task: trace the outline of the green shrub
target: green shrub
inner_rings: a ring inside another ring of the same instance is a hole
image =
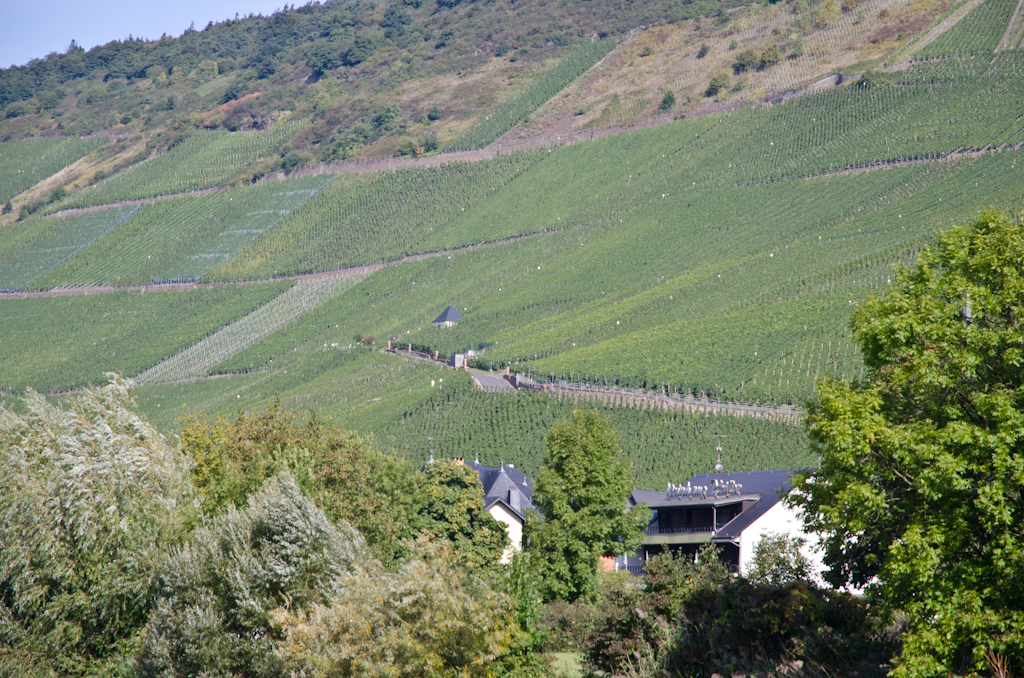
[[[781,53],[777,45],[771,44],[766,47],[762,52],[759,64],[759,69],[763,70],[771,67],[777,64],[781,57]]]
[[[761,62],[761,58],[757,51],[752,49],[747,49],[738,53],[734,60],[732,67],[734,73],[738,75],[748,71],[756,70]]]
[[[705,95],[707,97],[714,97],[724,90],[728,88],[731,78],[727,70],[721,70],[713,76],[706,90]]]
[[[294,414],[282,411],[278,403],[266,411],[239,415],[232,423],[222,418],[212,426],[198,417],[186,418],[181,432],[182,450],[195,461],[190,473],[204,501],[203,508],[209,516],[219,513],[227,506],[244,507],[249,497],[269,479],[282,472],[289,472],[332,520],[351,522],[365,535],[379,557],[388,562],[406,552],[402,540],[411,537],[419,500],[416,495],[417,475],[409,463],[378,451],[366,440],[350,432],[325,425],[314,417],[302,425]]]
[[[493,675],[492,666],[516,641],[520,633],[513,614],[514,604],[510,597],[496,592],[479,580],[467,576],[461,562],[443,541],[419,540],[415,554],[398,573],[387,573],[368,568],[358,569],[341,579],[339,591],[328,603],[317,603],[306,613],[280,609],[273,616],[286,632],[287,642],[282,645],[282,655],[299,675],[317,678],[322,676],[371,678],[401,676],[441,678],[483,678]]]
[[[5,486],[0,498],[0,675],[37,669],[43,674],[80,675],[116,672],[130,654],[153,605],[153,590],[164,552],[178,541],[195,515],[194,495],[188,477],[186,457],[169,447],[153,427],[131,410],[130,383],[115,377],[106,387],[88,390],[62,407],[49,404],[43,396],[31,392],[23,401],[25,414],[16,414],[0,406],[0,470]]]
[[[195,532],[189,542],[170,558],[160,581],[158,602],[149,621],[137,661],[139,676],[194,675],[238,675],[265,677],[289,675],[285,661],[274,653],[283,634],[271,616],[273,609],[299,610],[317,605],[342,592],[343,576],[367,566],[369,559],[363,538],[345,522],[334,524],[301,490],[289,473],[270,478],[241,511],[232,506],[209,526]]]

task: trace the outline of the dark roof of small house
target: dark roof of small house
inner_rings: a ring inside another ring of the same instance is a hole
[[[461,314],[450,304],[432,323],[437,324],[447,322],[456,322],[462,318]]]
[[[683,507],[716,506],[750,501],[755,502],[714,534],[713,541],[731,541],[737,539],[742,532],[775,505],[791,486],[790,478],[797,470],[782,469],[778,470],[725,473],[699,474],[690,478],[684,487],[695,488],[708,488],[708,491],[684,492],[634,490],[630,499],[630,506],[646,502],[649,508],[656,510]],[[715,493],[715,487],[732,488]],[[740,488],[733,487],[730,483],[736,483]]]
[[[487,467],[475,461],[464,464],[478,472],[483,487],[485,508],[489,508],[499,501],[517,513],[520,517],[524,517],[526,509],[537,510],[532,502],[533,486],[533,481],[521,471],[510,465],[503,465],[499,467]]]

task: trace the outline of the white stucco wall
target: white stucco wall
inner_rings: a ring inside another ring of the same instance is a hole
[[[496,503],[488,510],[493,517],[504,525],[511,542],[510,546],[506,548],[501,560],[502,563],[507,563],[511,561],[513,550],[521,550],[523,529],[523,524],[517,515],[513,513],[501,503]]]
[[[754,552],[764,533],[784,533],[794,537],[803,537],[807,541],[802,551],[810,562],[817,581],[821,582],[821,575],[824,570],[821,553],[818,549],[819,540],[816,535],[804,532],[798,512],[794,509],[788,507],[782,502],[778,502],[740,534],[739,567],[741,574],[746,575],[752,562]]]

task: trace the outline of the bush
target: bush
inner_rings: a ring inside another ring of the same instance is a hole
[[[415,554],[396,574],[365,567],[342,578],[339,591],[328,603],[314,604],[307,614],[281,608],[273,615],[288,636],[281,655],[292,664],[296,674],[317,678],[323,676],[372,678],[400,676],[442,678],[483,678],[492,675],[492,667],[517,639],[518,632],[512,599],[494,591],[479,580],[466,575],[461,563],[442,541],[419,540]]]
[[[676,101],[675,94],[670,90],[665,92],[663,98],[659,107],[660,110],[665,111],[669,110],[675,105]]]
[[[701,45],[696,55],[696,59],[701,59],[708,55],[710,51],[710,46],[705,42],[701,44]]]
[[[138,656],[139,676],[180,675],[205,675],[288,676],[286,662],[275,654],[282,632],[270,615],[273,609],[298,610],[321,604],[342,591],[343,575],[360,571],[370,562],[363,538],[345,522],[335,525],[301,491],[292,476],[285,473],[268,480],[260,490],[251,496],[243,512],[231,507],[206,528],[196,531],[188,543],[170,558],[160,582],[159,599],[146,630],[145,640]]]
[[[403,139],[397,147],[395,155],[399,157],[415,155],[417,146],[414,141],[410,139]]]
[[[714,97],[728,88],[731,79],[729,75],[728,71],[722,70],[717,73],[711,80],[705,93],[705,97]]]
[[[802,57],[804,54],[804,43],[802,37],[798,35],[794,39],[792,48],[789,59],[796,59]]]
[[[750,71],[756,70],[761,62],[760,56],[756,50],[751,49],[747,49],[738,53],[732,66],[733,71],[737,75]]]
[[[782,56],[778,47],[773,44],[767,46],[762,52],[759,67],[762,70],[769,68],[777,64]]]
[[[353,45],[345,52],[343,59],[344,66],[355,66],[361,63],[370,57],[376,51],[379,46],[378,41],[369,36],[364,35],[360,35],[355,38]]]
[[[814,24],[817,28],[822,29],[832,26],[838,19],[841,13],[840,6],[836,0],[826,0],[815,10],[814,17]]]
[[[31,391],[23,402],[25,413],[18,416],[0,404],[0,468],[5,486],[0,499],[0,674],[11,675],[32,669],[64,675],[82,675],[116,671],[132,651],[153,603],[153,590],[165,550],[176,544],[196,514],[186,457],[167,446],[156,430],[131,410],[130,383],[112,376],[112,383],[70,401],[66,409],[48,403],[44,397]]]
[[[290,473],[332,520],[344,520],[353,523],[373,546],[378,556],[387,562],[404,553],[403,539],[412,537],[417,508],[416,483],[417,475],[409,463],[378,451],[367,441],[354,434],[324,424],[313,417],[302,426],[296,420],[296,415],[281,410],[278,402],[265,412],[239,415],[232,423],[220,418],[212,427],[198,416],[183,420],[181,436],[183,450],[195,460],[191,474],[204,499],[203,508],[208,515],[215,515],[229,505],[242,508],[251,493],[256,491],[270,478],[284,471]]]
[[[695,559],[663,553],[648,560],[642,586],[629,576],[618,586],[609,587],[598,605],[598,618],[586,640],[588,660],[602,671],[618,675],[636,673],[638,669],[654,675],[674,675],[707,678],[713,675],[779,675],[844,676],[884,676],[887,663],[897,648],[893,638],[877,632],[877,621],[869,616],[867,602],[848,594],[818,589],[804,581],[791,582],[783,586],[769,586],[730,576],[713,547],[706,547]]]
[[[662,658],[664,668],[676,674],[707,678],[714,674],[755,673],[773,675],[788,673],[794,666],[802,667],[804,675],[883,677],[888,669],[887,663],[898,649],[893,639],[877,631],[878,622],[870,617],[866,601],[845,593],[817,589],[804,582],[794,582],[784,587],[771,587],[739,579],[686,598],[674,630],[673,641]]]
[[[785,533],[774,533],[768,532],[763,535],[754,550],[751,567],[747,573],[748,579],[753,582],[770,586],[783,586],[795,581],[808,581],[812,575],[811,563],[801,550],[806,544],[806,539],[799,537],[791,537]]]

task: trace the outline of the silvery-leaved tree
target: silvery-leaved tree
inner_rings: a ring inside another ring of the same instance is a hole
[[[250,495],[242,510],[231,506],[208,525],[195,531],[187,542],[170,556],[160,579],[157,599],[138,657],[137,676],[239,676],[267,678],[288,676],[290,668],[277,652],[284,631],[270,616],[275,608],[297,611],[321,604],[341,592],[343,576],[369,568],[375,571],[380,567],[371,560],[363,537],[344,520],[335,524],[303,492],[291,475],[285,472],[267,480],[259,490]]]
[[[293,675],[323,678],[489,678],[500,667],[509,668],[506,655],[522,647],[524,632],[516,621],[514,600],[492,588],[465,567],[465,558],[445,540],[421,536],[414,545],[413,552],[397,572],[363,568],[341,577],[337,593],[328,601],[305,608],[277,609],[273,616],[286,632],[286,640],[280,644],[279,655],[289,662]]]
[[[821,457],[821,469],[795,483],[792,500],[805,511],[807,528],[823,534],[829,583],[865,586],[889,609],[908,620],[895,674],[902,677],[1020,673],[1024,668],[1024,266],[1024,226],[990,210],[971,224],[953,228],[939,236],[938,246],[925,250],[914,268],[899,272],[889,293],[864,303],[853,315],[854,332],[871,375],[868,384],[830,382],[819,385],[819,399],[807,417],[808,432]]]
[[[110,383],[70,399],[64,407],[49,403],[43,396],[31,391],[24,400],[21,415],[0,406],[0,473],[5,487],[0,492],[0,673],[82,675],[113,671],[129,657],[150,611],[157,572],[165,549],[178,541],[198,512],[188,476],[188,461],[131,409],[130,382],[110,374]]]

